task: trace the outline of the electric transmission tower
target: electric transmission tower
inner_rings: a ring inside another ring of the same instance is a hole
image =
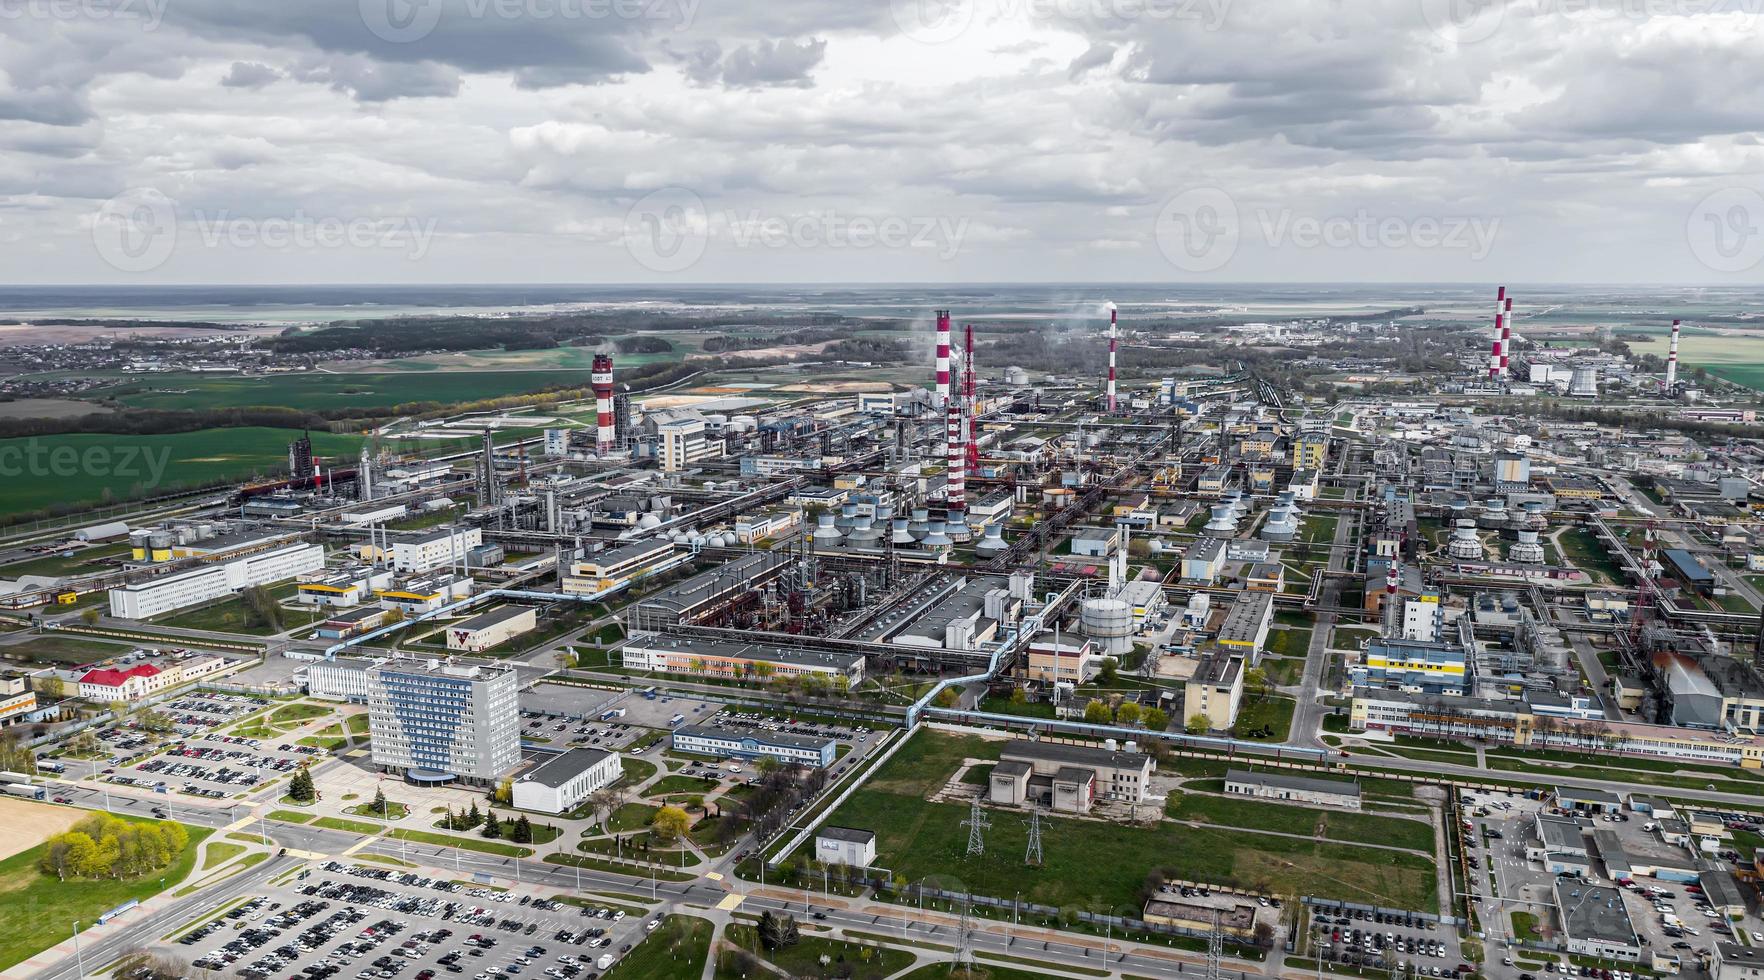
[[[1039,810],[1032,810],[1028,833],[1028,841],[1024,864],[1039,867],[1043,862],[1041,829],[1039,821]]]
[[[1223,949],[1223,937],[1221,927],[1220,911],[1214,909],[1212,917],[1212,923],[1208,938],[1207,961],[1206,976],[1207,980],[1219,980],[1221,973],[1221,964]]]
[[[972,933],[971,898],[964,893],[961,915],[959,925],[958,946],[956,954],[955,969],[963,972],[963,976],[971,976],[975,966],[972,944]]]
[[[979,800],[975,798],[971,803],[970,817],[964,822],[971,828],[966,852],[969,857],[978,856],[984,854],[984,832],[989,826],[989,819],[981,807]]]

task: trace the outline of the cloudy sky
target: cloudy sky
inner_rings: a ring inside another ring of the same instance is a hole
[[[450,0],[0,0],[0,281],[12,283],[167,282],[1299,281],[1764,282],[1764,0]]]

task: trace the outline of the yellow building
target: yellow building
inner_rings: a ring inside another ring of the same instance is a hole
[[[1322,471],[1327,458],[1328,441],[1325,436],[1318,434],[1304,434],[1297,437],[1292,444],[1292,464],[1294,469],[1308,469]]]

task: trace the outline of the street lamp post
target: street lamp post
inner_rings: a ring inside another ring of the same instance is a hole
[[[76,953],[76,964],[80,980],[84,980],[86,975],[83,965],[83,955],[79,940],[79,924],[78,920],[74,920],[72,925],[73,929],[73,937]]]

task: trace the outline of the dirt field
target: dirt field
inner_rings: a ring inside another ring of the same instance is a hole
[[[0,859],[6,858],[35,846],[51,835],[64,831],[86,816],[86,811],[71,807],[40,803],[0,795]]]

